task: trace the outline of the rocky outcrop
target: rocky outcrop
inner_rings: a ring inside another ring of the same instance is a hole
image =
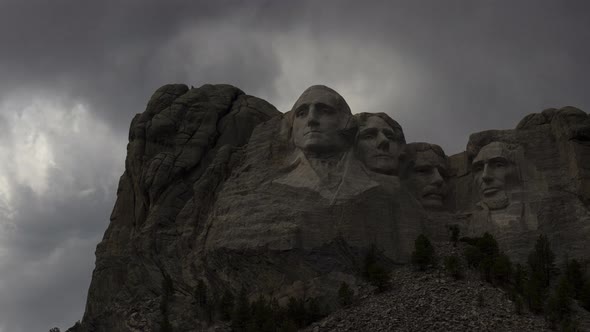
[[[357,292],[358,302],[353,305],[340,309],[305,329],[306,332],[341,331],[495,331],[501,332],[518,331],[552,331],[545,319],[522,308],[521,312],[517,312],[515,303],[505,291],[482,281],[479,274],[467,271],[462,280],[456,280],[441,269],[431,269],[424,272],[414,270],[410,267],[403,267],[393,271],[391,279],[391,289],[384,293],[372,295],[368,292]],[[590,326],[590,315],[587,311],[574,309],[574,318],[580,331],[586,331]],[[461,245],[457,248],[448,244],[437,246],[437,254],[442,255],[461,255]],[[578,307],[574,302],[573,307]]]
[[[131,123],[125,171],[121,178],[109,227],[96,251],[96,264],[80,331],[160,331],[164,321],[178,331],[195,331],[206,327],[198,320],[195,292],[200,281],[215,294],[244,290],[252,298],[262,295],[286,303],[289,297],[318,299],[322,305],[334,305],[338,288],[344,281],[354,288],[362,284],[359,274],[367,248],[378,247],[380,264],[391,267],[408,263],[415,238],[423,233],[435,240],[445,240],[448,224],[459,224],[463,235],[478,235],[486,231],[493,233],[506,253],[516,260],[523,260],[538,234],[548,234],[559,257],[589,257],[590,220],[587,206],[590,196],[587,114],[572,107],[527,116],[514,130],[488,131],[471,135],[466,152],[448,158],[435,143],[406,143],[401,125],[384,113],[353,115],[344,98],[330,88],[315,85],[304,92],[288,113],[280,113],[270,104],[228,85],[206,85],[193,89],[183,85],[165,85],[154,93],[144,112],[136,116]]]
[[[551,109],[526,116],[514,130],[491,130],[471,135],[465,153],[451,157],[457,176],[454,180],[454,205],[459,213],[468,214],[466,229],[471,236],[487,231],[495,235],[503,248],[515,259],[523,261],[539,234],[548,235],[558,258],[571,257],[583,258],[590,256],[587,244],[590,237],[590,217],[588,209],[589,182],[588,169],[590,158],[590,119],[586,113],[573,107]],[[497,172],[492,168],[494,163],[504,163]],[[485,196],[485,189],[490,195]]]
[[[154,93],[144,112],[133,119],[130,131],[125,172],[120,179],[116,203],[111,216],[111,222],[95,253],[97,258],[83,321],[84,328],[91,331],[144,331],[157,330],[162,319],[161,304],[163,296],[163,286],[167,281],[173,284],[174,294],[169,294],[171,312],[181,307],[191,308],[193,281],[192,273],[196,233],[200,228],[200,216],[206,214],[220,184],[238,158],[240,149],[246,144],[255,126],[281,114],[273,106],[258,98],[246,95],[237,88],[226,85],[205,85],[199,88],[190,88],[181,84],[163,86]],[[195,324],[192,318],[186,320],[186,327]]]

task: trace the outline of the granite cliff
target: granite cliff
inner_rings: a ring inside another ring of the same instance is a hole
[[[465,152],[449,157],[434,143],[407,143],[401,125],[384,113],[362,113],[353,115],[344,98],[330,88],[315,85],[304,92],[289,112],[281,113],[269,103],[228,85],[205,85],[196,89],[179,84],[160,87],[152,96],[144,112],[136,116],[131,123],[125,170],[121,177],[110,224],[96,251],[96,261],[83,320],[77,331],[159,331],[164,319],[177,331],[195,331],[206,327],[194,313],[198,310],[194,293],[200,282],[219,295],[228,290],[236,294],[242,290],[252,299],[262,295],[274,299],[282,306],[291,298],[318,298],[324,306],[335,302],[339,285],[345,282],[358,292],[362,284],[358,271],[367,248],[378,247],[380,264],[392,268],[408,263],[416,236],[426,234],[435,241],[447,239],[447,225],[459,225],[462,234],[476,236],[488,231],[496,237],[502,249],[515,261],[524,261],[538,234],[547,234],[558,257],[590,258],[590,116],[577,108],[568,107],[527,115],[513,130],[491,130],[471,135]]]

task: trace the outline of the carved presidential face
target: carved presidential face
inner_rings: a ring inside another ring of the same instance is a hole
[[[359,133],[356,150],[358,158],[371,170],[378,173],[389,174],[397,174],[399,166],[399,159],[403,145],[395,131],[387,122],[378,116],[370,116],[359,128]]]
[[[294,114],[292,132],[293,142],[295,146],[306,152],[324,153],[337,152],[343,150],[347,144],[344,138],[340,133],[346,126],[350,117],[350,111],[343,98],[331,90],[320,87],[316,88],[312,87],[304,92],[295,104],[293,108]]]
[[[473,161],[472,168],[474,175],[475,183],[483,201],[491,210],[505,208],[509,203],[508,195],[507,191],[512,183],[516,169],[513,161],[510,156],[509,150],[505,144],[498,142],[493,142],[483,147]]]
[[[431,149],[417,152],[412,166],[409,171],[409,187],[423,207],[427,209],[442,209],[444,206],[444,201],[448,193],[448,187],[447,183],[448,175],[448,165],[446,160]]]
[[[573,107],[564,107],[557,112],[553,121],[559,136],[561,136],[567,140],[578,140],[581,138],[587,139],[588,133],[590,130],[590,119],[584,111]]]

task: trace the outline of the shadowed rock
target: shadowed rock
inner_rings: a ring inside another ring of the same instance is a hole
[[[353,115],[344,98],[326,86],[313,86],[304,91],[288,113],[281,113],[268,103],[229,85],[205,85],[195,89],[178,83],[157,89],[144,111],[132,120],[124,174],[121,178],[109,226],[96,251],[96,264],[80,331],[159,331],[164,319],[177,331],[192,331],[206,328],[196,313],[199,309],[194,295],[200,280],[214,295],[245,290],[252,300],[260,294],[287,304],[289,297],[304,298],[317,297],[322,305],[334,305],[338,288],[344,282],[356,288],[367,248],[378,247],[378,261],[388,268],[408,262],[417,235],[424,233],[437,242],[447,239],[446,226],[459,224],[463,235],[481,235],[485,230],[495,235],[502,249],[515,260],[524,260],[539,233],[547,234],[558,257],[583,258],[589,256],[590,220],[590,121],[587,113],[575,108],[550,109],[525,117],[514,130],[491,130],[471,135],[465,152],[449,157],[434,143],[406,143],[401,125],[384,113]]]

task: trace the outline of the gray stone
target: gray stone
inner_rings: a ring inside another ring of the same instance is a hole
[[[108,229],[96,251],[96,260],[81,331],[158,331],[165,314],[176,332],[207,328],[199,319],[194,295],[197,283],[202,280],[213,295],[244,289],[252,300],[261,294],[286,306],[289,297],[320,299],[322,305],[335,305],[338,289],[344,281],[358,294],[364,287],[359,272],[367,249],[375,245],[379,250],[378,261],[389,268],[409,261],[417,235],[426,234],[435,241],[448,241],[447,227],[452,224],[460,225],[463,234],[476,236],[491,231],[507,254],[523,262],[539,234],[547,234],[558,257],[589,258],[590,218],[590,119],[586,113],[573,107],[546,110],[526,116],[514,130],[491,130],[471,135],[465,152],[449,157],[434,143],[406,143],[402,127],[388,115],[364,113],[353,115],[344,98],[326,86],[312,86],[301,95],[289,112],[282,114],[270,104],[229,85],[205,85],[197,89],[181,85],[165,85],[154,93],[144,112],[132,119],[126,162]],[[424,289],[417,287],[415,304],[420,311]],[[442,302],[449,289],[440,289]]]
[[[467,227],[468,234],[475,235],[487,231],[496,236],[502,248],[516,260],[524,261],[539,234],[547,234],[558,257],[588,257],[590,253],[584,244],[590,236],[590,216],[588,212],[588,161],[590,150],[586,133],[590,128],[587,113],[572,107],[565,107],[559,110],[549,109],[541,113],[547,121],[529,122],[515,130],[489,131],[475,134],[470,137],[466,154],[452,157],[458,176],[454,182],[454,198],[457,211],[471,215]],[[492,170],[484,177],[484,167],[496,157],[500,157],[502,166],[499,171]],[[465,173],[463,161],[466,156],[472,168]],[[484,191],[486,186],[502,188],[489,190],[487,196]],[[523,121],[532,117],[528,115]]]

